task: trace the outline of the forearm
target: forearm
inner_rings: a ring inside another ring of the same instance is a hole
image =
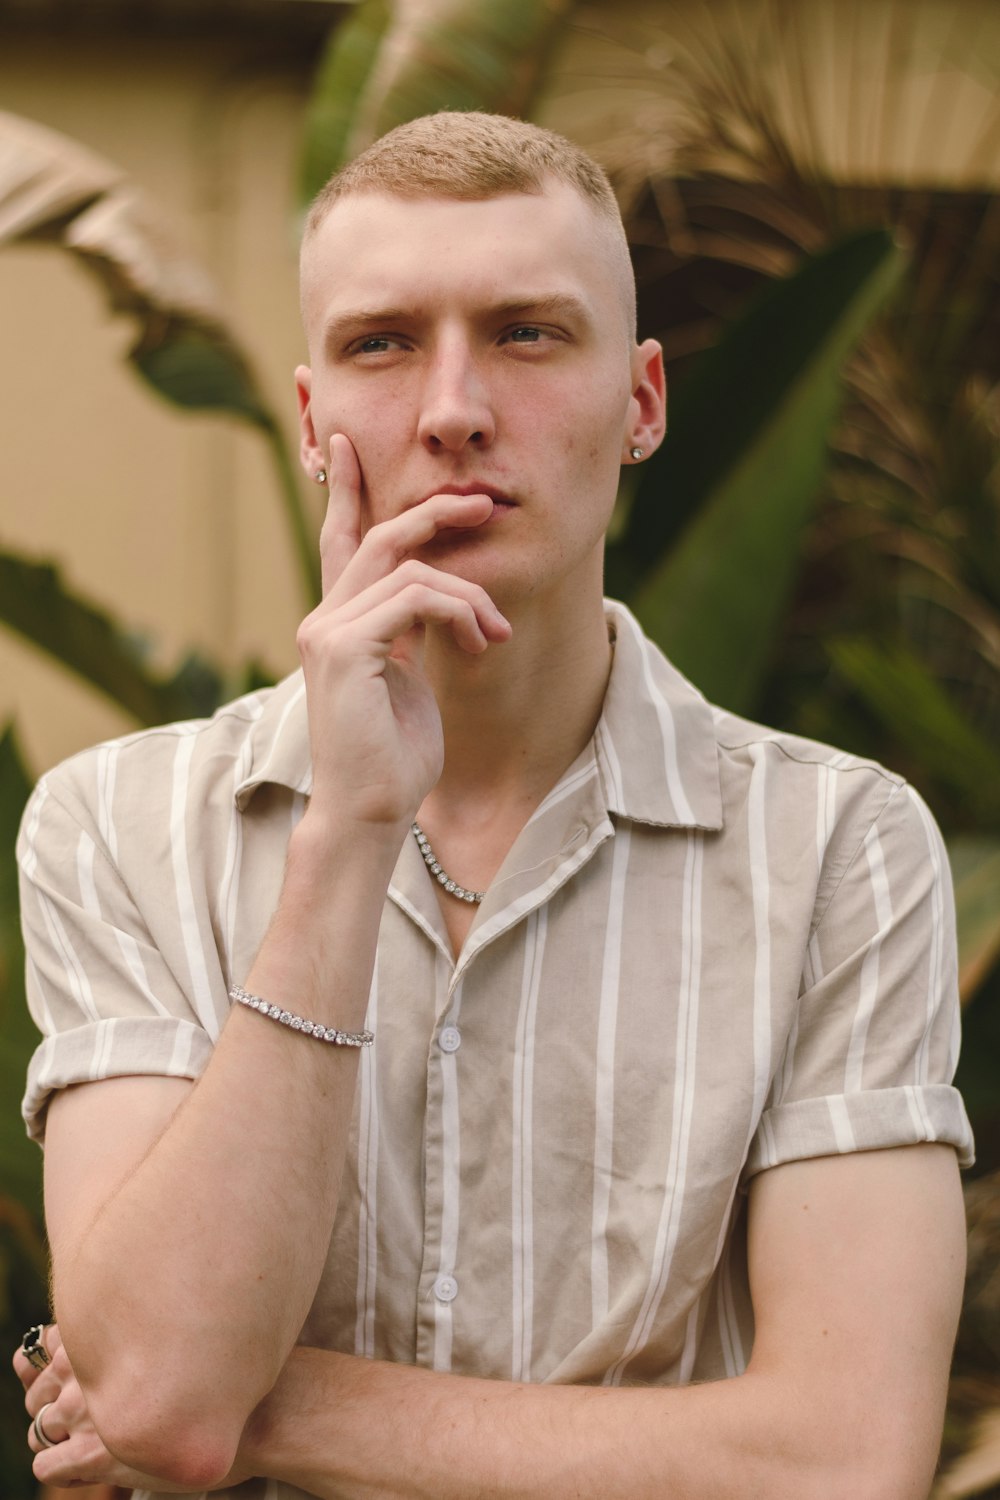
[[[150,1434],[162,1433],[166,1444],[177,1431],[208,1431],[207,1470],[236,1442],[247,1414],[274,1383],[305,1319],[328,1250],[355,1088],[358,1052],[301,1036],[237,1005],[229,1018],[204,1074],[144,1158],[101,1208],[85,1233],[59,1247],[55,1262],[56,1306],[72,1357],[108,1444],[138,1465],[151,1465]],[[384,895],[394,860],[392,836],[346,841],[302,822],[290,852],[283,893],[270,931],[244,984],[283,1006],[342,1030],[358,1030],[363,1022]]]
[[[808,1383],[762,1372],[689,1388],[623,1389],[512,1384],[448,1375],[301,1349],[295,1351],[274,1391],[249,1421],[241,1453],[251,1470],[291,1483],[326,1500],[586,1500],[742,1500],[758,1494],[770,1500],[810,1500],[814,1497],[883,1495],[871,1486],[865,1436],[810,1398]]]

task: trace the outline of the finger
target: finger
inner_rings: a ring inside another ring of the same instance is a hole
[[[49,1447],[55,1446],[67,1439],[70,1433],[69,1425],[60,1413],[58,1403],[52,1402],[43,1405],[30,1424],[28,1430],[28,1444],[33,1452],[38,1453]],[[48,1442],[44,1442],[39,1435],[39,1428]]]
[[[112,1457],[94,1433],[73,1433],[67,1441],[36,1453],[32,1467],[35,1478],[43,1484],[57,1488],[78,1488],[85,1485],[105,1485],[125,1482],[131,1490],[133,1476]]]
[[[491,641],[501,641],[509,638],[511,631],[509,623],[483,588],[459,576],[442,572],[413,557],[401,563],[392,573],[378,580],[363,591],[336,608],[336,614],[328,617],[339,626],[359,618],[410,585],[419,584],[466,601],[474,611],[484,636]]]
[[[62,1382],[59,1376],[49,1369],[42,1373],[26,1393],[24,1405],[29,1415],[32,1419],[46,1404],[54,1402],[58,1397],[62,1389]]]
[[[38,1368],[25,1354],[22,1342],[15,1351],[12,1362],[14,1370],[25,1389],[30,1388],[47,1367]],[[42,1326],[41,1332],[35,1337],[50,1358],[62,1343],[55,1324]]]
[[[391,573],[403,560],[447,529],[470,529],[482,525],[492,515],[493,503],[488,495],[458,496],[440,493],[406,509],[396,516],[370,528],[333,589],[332,601],[338,603]]]
[[[76,1387],[75,1377],[64,1349],[61,1345],[54,1352],[51,1363],[38,1377],[26,1392],[25,1399],[25,1407],[32,1418],[47,1403],[55,1402],[69,1385]]]
[[[329,458],[329,501],[320,537],[322,589],[325,598],[358,550],[361,542],[361,472],[354,446],[344,434],[336,434],[331,438]]]
[[[418,626],[434,625],[449,630],[458,646],[475,655],[487,649],[489,641],[481,628],[475,611],[468,601],[421,584],[410,584],[345,628],[344,636],[359,632],[383,656],[390,655],[399,639]]]

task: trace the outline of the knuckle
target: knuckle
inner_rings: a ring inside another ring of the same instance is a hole
[[[318,635],[318,624],[313,615],[309,615],[299,626],[296,633],[296,645],[300,655],[304,657],[313,653],[315,649]]]

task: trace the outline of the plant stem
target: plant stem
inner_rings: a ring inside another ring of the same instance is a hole
[[[282,431],[276,422],[269,421],[263,429],[267,438],[276,471],[285,514],[290,531],[299,569],[304,601],[308,609],[312,609],[321,599],[321,582],[318,540],[313,534],[300,493],[298,476]]]

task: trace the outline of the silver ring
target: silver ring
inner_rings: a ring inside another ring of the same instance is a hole
[[[50,1448],[57,1445],[57,1441],[50,1438],[44,1428],[42,1420],[44,1414],[54,1403],[50,1402],[43,1405],[35,1417],[32,1425],[37,1440],[43,1448]]]
[[[35,1370],[42,1370],[51,1363],[51,1358],[44,1344],[44,1337],[45,1325],[34,1325],[24,1334],[21,1346],[21,1351]]]

